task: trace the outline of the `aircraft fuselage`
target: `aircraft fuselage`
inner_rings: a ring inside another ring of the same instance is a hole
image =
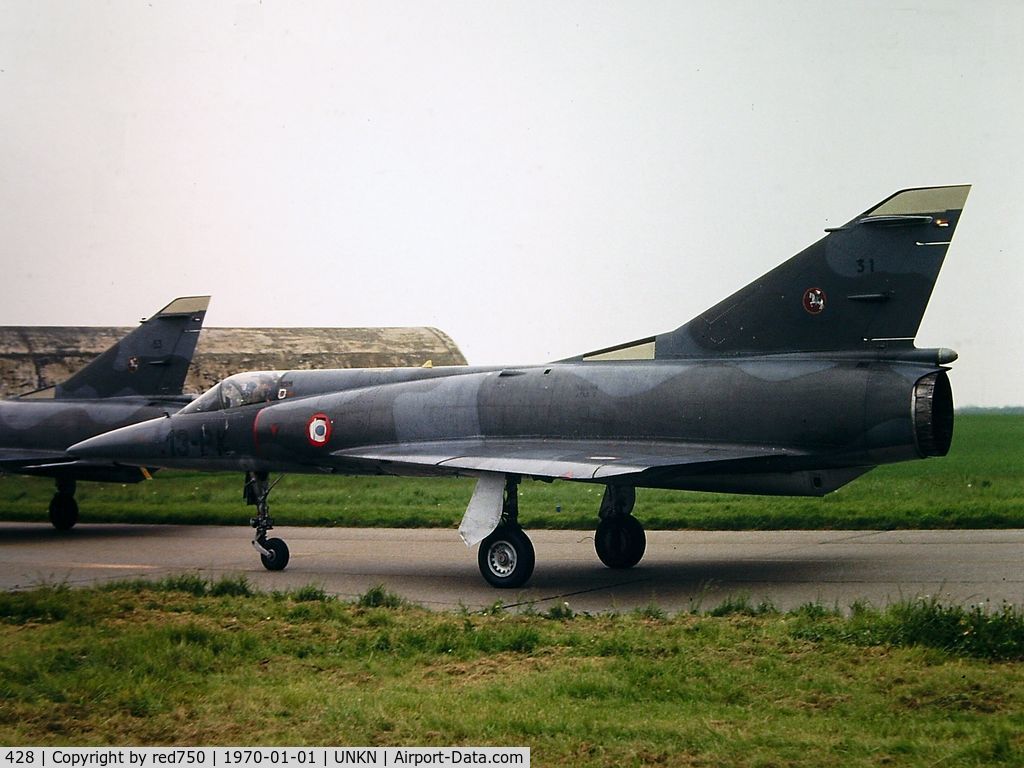
[[[723,473],[721,466],[650,469],[630,485],[811,495],[825,494],[877,464],[920,458],[930,451],[921,445],[922,411],[914,412],[922,378],[945,375],[937,366],[893,361],[752,358],[748,359],[649,363],[573,363],[506,369],[465,368],[283,373],[276,384],[284,399],[211,412],[184,412],[133,429],[129,446],[118,433],[99,439],[117,441],[120,460],[158,466],[209,469],[354,474],[456,474],[460,469],[444,461],[412,468],[392,462],[349,458],[345,451],[373,446],[423,445],[436,441],[466,441],[468,446],[496,441],[541,441],[556,453],[560,441],[592,443],[597,451],[605,442],[612,461],[615,443],[643,444],[660,449],[675,443],[775,447],[774,455],[753,457]],[[317,374],[333,391],[288,397],[289,387],[301,392],[308,374]],[[833,471],[858,467],[854,474]]]

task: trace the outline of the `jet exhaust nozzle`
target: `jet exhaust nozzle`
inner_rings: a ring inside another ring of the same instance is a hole
[[[944,371],[938,371],[920,378],[913,389],[913,412],[915,435],[918,451],[921,457],[946,456],[950,448],[953,434],[954,414],[952,392],[948,377]]]

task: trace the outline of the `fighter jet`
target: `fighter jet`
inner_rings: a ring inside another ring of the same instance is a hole
[[[77,480],[136,482],[148,476],[148,468],[117,465],[110,462],[75,459],[66,450],[71,444],[125,425],[146,421],[166,413],[176,412],[193,398],[181,394],[209,302],[209,296],[177,298],[68,379],[51,388],[0,401],[0,472],[55,477],[56,491],[49,505],[49,519],[55,528],[66,531],[75,525],[80,514],[75,496]]]
[[[468,546],[479,543],[478,564],[484,579],[496,587],[519,587],[532,576],[535,549],[518,522],[517,488],[522,479],[575,481],[605,485],[595,540],[597,555],[610,568],[632,568],[645,553],[646,535],[633,513],[636,487],[761,494],[823,496],[881,464],[947,454],[953,434],[953,401],[947,370],[958,355],[949,349],[918,349],[913,341],[970,189],[966,185],[902,190],[866,210],[787,261],[673,331],[538,366],[254,372],[230,376],[175,415],[94,437],[69,449],[78,457],[134,465],[246,471],[246,499],[256,507],[254,544],[268,570],[285,568],[290,553],[284,541],[266,536],[273,524],[268,512],[269,472],[412,475],[467,475],[479,478],[459,530]]]

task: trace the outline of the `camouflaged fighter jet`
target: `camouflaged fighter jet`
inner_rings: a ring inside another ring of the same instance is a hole
[[[55,528],[66,531],[76,525],[79,510],[75,495],[77,480],[136,482],[148,476],[146,467],[124,466],[102,461],[74,459],[65,451],[71,444],[125,425],[146,421],[181,408],[192,399],[181,394],[209,302],[209,296],[177,298],[82,369],[57,386],[0,401],[0,472],[55,477],[57,490],[49,505],[49,519]]]
[[[478,564],[485,579],[497,588],[523,585],[534,570],[534,549],[518,522],[517,487],[523,478],[604,484],[595,541],[598,556],[610,568],[629,568],[640,561],[647,545],[644,530],[633,514],[636,487],[745,493],[818,496],[833,491],[880,464],[947,454],[953,434],[953,403],[946,365],[957,358],[950,349],[917,349],[913,341],[970,189],[966,185],[898,191],[676,330],[553,363],[515,368],[466,367],[259,372],[230,376],[175,415],[93,438],[71,448],[73,455],[128,464],[247,471],[246,497],[256,508],[254,545],[269,570],[286,566],[289,548],[279,538],[268,539],[268,472],[415,475],[471,475],[479,479],[459,531],[469,546],[479,543]]]

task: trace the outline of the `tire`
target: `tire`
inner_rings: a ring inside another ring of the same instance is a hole
[[[599,558],[608,568],[619,569],[631,568],[641,561],[646,549],[646,537],[644,529],[638,520],[631,516],[607,517],[598,525],[595,537],[595,548]]]
[[[287,566],[290,554],[287,545],[283,540],[277,538],[273,538],[263,542],[262,546],[271,552],[270,556],[260,554],[262,564],[267,570],[274,571],[278,571],[282,570]]]
[[[58,492],[52,497],[49,507],[49,519],[54,528],[61,531],[67,531],[74,527],[79,518],[79,509],[74,496]]]
[[[498,588],[515,588],[524,585],[532,575],[535,564],[535,552],[531,541],[524,531],[517,526],[501,526],[481,542],[478,552],[478,566],[485,580],[492,586]]]

